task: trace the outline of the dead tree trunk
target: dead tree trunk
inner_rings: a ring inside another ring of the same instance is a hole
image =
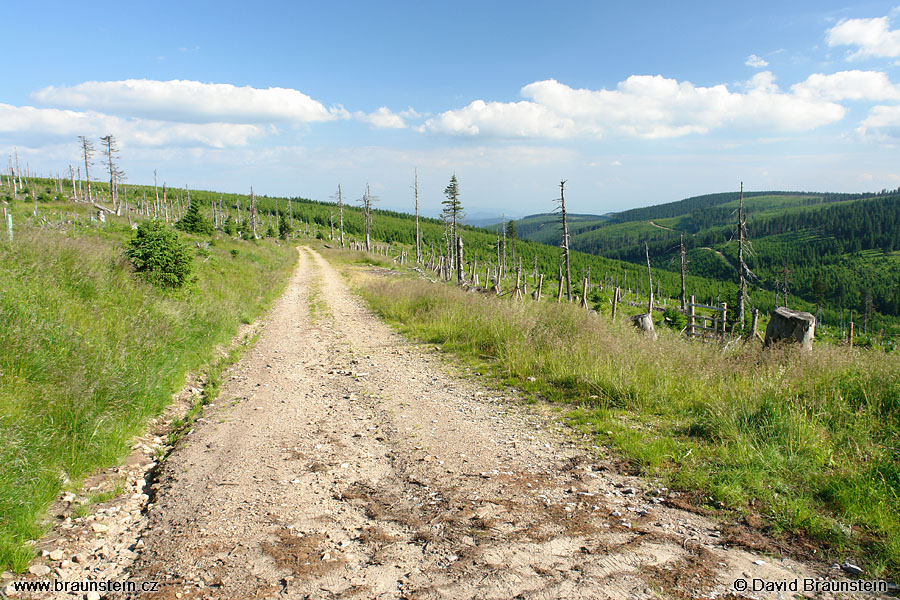
[[[533,297],[535,301],[541,301],[542,288],[544,276],[541,272],[538,279],[538,283],[536,285],[536,289]]]
[[[680,252],[681,260],[681,309],[683,313],[686,309],[686,256],[684,242],[684,235],[681,234]]]
[[[16,178],[18,182],[18,188],[19,190],[23,189],[22,181],[21,172],[19,164],[19,160],[17,150],[14,146],[15,162]],[[89,145],[89,142],[86,142],[85,138],[80,138]]]
[[[522,289],[522,280],[521,282],[522,275],[521,268],[521,264],[518,264],[516,272],[516,283],[514,292],[514,296],[516,300],[521,299],[523,294]]]
[[[645,242],[645,248],[648,271],[649,294],[648,305],[648,312],[652,317],[653,307],[653,296],[652,277],[652,273],[649,255],[649,246],[647,242]]]
[[[422,262],[420,229],[419,218],[418,186],[417,177],[417,168],[414,172],[414,183],[415,205],[416,231],[416,263],[417,265]]]
[[[559,282],[557,298],[557,303],[561,303],[563,291],[563,273],[562,264],[559,264]]]
[[[570,303],[573,295],[571,279],[569,241],[569,236],[567,222],[567,214],[565,205],[564,188],[566,181],[562,180],[560,183],[560,192],[559,205],[561,213],[561,221],[563,230],[562,243],[562,247],[564,256],[565,268],[567,298]]]
[[[456,239],[456,267],[457,283],[461,285],[464,281],[463,246],[463,240],[461,236],[457,236]]]
[[[258,239],[257,234],[256,211],[256,204],[254,191],[251,185],[250,196],[250,216],[251,234],[254,240]]]
[[[79,138],[82,143],[83,157],[85,166],[86,174],[85,178],[87,182],[88,193],[87,196],[89,203],[93,203],[93,199],[89,171],[90,160],[94,151],[92,143],[88,141],[86,137],[80,135]],[[17,170],[18,168],[18,160],[17,162]],[[20,189],[21,187],[21,181],[20,183]]]
[[[807,312],[794,311],[781,306],[772,313],[766,332],[765,345],[768,346],[781,340],[786,340],[799,343],[802,350],[807,351],[811,350],[813,341],[816,321],[814,316]]]
[[[69,164],[71,178],[72,180],[73,196],[75,201],[78,202],[78,197],[75,178],[75,172],[73,166]]]
[[[746,224],[744,216],[743,205],[743,184],[741,181],[738,215],[738,259],[739,281],[739,288],[736,326],[740,329],[743,329],[745,321],[745,301],[747,294],[745,272],[748,271],[744,258],[744,252],[746,240],[745,235]]]
[[[636,315],[632,317],[632,324],[643,331],[654,339],[657,338],[653,321],[653,301],[652,274],[649,257],[649,246],[645,241],[645,249],[647,261],[649,280],[649,290],[648,313]]]
[[[589,306],[587,299],[588,293],[588,284],[589,278],[584,276],[583,281],[582,291],[581,306],[588,310]]]

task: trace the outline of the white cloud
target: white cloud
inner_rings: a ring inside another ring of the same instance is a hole
[[[623,163],[622,162],[618,160],[613,160],[615,161],[610,162],[610,166],[617,167],[619,167],[623,165]]]
[[[462,109],[446,111],[425,122],[424,126],[425,130],[456,135],[481,135],[501,137],[535,137],[558,138],[571,137],[576,124],[572,119],[558,116],[547,107],[537,103],[524,101],[515,103],[487,102],[478,99]]]
[[[820,98],[831,101],[848,100],[870,100],[879,101],[900,99],[900,87],[891,83],[887,75],[879,71],[867,71],[854,70],[835,73],[830,75],[818,74],[812,74],[805,81],[792,86],[792,90],[798,97],[807,98]]]
[[[216,84],[185,80],[159,81],[143,79],[131,79],[122,81],[90,81],[69,87],[46,87],[32,94],[31,98],[34,103],[65,108],[86,109],[124,115],[172,121],[184,121],[197,123],[220,122],[253,123],[284,122],[296,124],[327,121],[350,116],[341,106],[327,108],[321,103],[295,89],[238,87],[230,84]]]
[[[520,94],[528,100],[506,103],[477,100],[465,107],[444,112],[424,122],[423,130],[451,135],[526,138],[616,137],[654,139],[705,133],[726,126],[796,131],[808,130],[841,120],[845,113],[844,107],[821,97],[781,92],[770,72],[760,72],[745,85],[745,92],[732,92],[724,85],[701,87],[660,76],[631,76],[612,90],[575,89],[554,80],[537,81],[523,87]]]
[[[368,123],[377,129],[405,129],[407,126],[402,116],[403,113],[398,114],[393,112],[386,107],[382,107],[371,113],[365,113],[361,111],[356,112],[352,115],[357,119]]]
[[[0,133],[19,133],[55,138],[82,135],[96,138],[110,133],[118,137],[124,147],[129,145],[153,147],[166,146],[205,146],[216,148],[245,145],[252,138],[262,135],[264,131],[261,126],[246,124],[218,123],[177,123],[140,119],[125,119],[92,111],[79,112],[69,110],[38,108],[27,106],[19,107],[0,103]]]
[[[746,58],[745,65],[754,68],[762,68],[767,67],[769,63],[765,60],[755,54],[751,54]]]
[[[900,57],[900,30],[889,30],[889,17],[885,17],[871,18],[845,19],[827,31],[827,42],[830,47],[841,46],[857,46],[858,50],[849,54],[846,60],[851,60],[872,57]]]
[[[888,106],[880,105],[872,107],[866,119],[862,121],[855,131],[860,137],[872,139],[876,141],[895,143],[900,142],[900,105]]]

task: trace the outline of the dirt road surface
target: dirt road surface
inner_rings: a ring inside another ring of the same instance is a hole
[[[446,367],[438,353],[410,344],[368,312],[348,290],[337,271],[314,250],[301,247],[299,265],[285,293],[272,310],[257,345],[232,370],[218,400],[164,464],[130,579],[162,581],[160,592],[135,596],[143,599],[362,598],[614,598],[727,597],[735,579],[793,580],[836,573],[727,546],[734,535],[702,516],[670,506],[678,500],[640,480],[619,475],[590,452],[569,441],[543,417],[461,376],[458,368]]]

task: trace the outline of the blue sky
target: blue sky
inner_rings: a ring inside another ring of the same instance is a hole
[[[90,3],[75,11],[69,2],[21,6],[0,39],[5,72],[0,90],[0,147],[4,167],[14,147],[34,171],[63,171],[80,160],[76,136],[117,135],[129,182],[150,183],[155,169],[171,185],[301,196],[326,200],[340,183],[351,200],[369,183],[385,207],[411,209],[413,170],[418,169],[423,210],[437,212],[449,176],[456,172],[468,211],[520,215],[551,210],[559,180],[567,178],[567,199],[572,211],[601,213],[738,188],[742,179],[747,190],[869,191],[900,186],[897,146],[900,130],[900,9],[889,2],[756,2],[751,6],[714,2],[569,3],[481,1],[448,4],[408,2],[318,4],[308,3]]]

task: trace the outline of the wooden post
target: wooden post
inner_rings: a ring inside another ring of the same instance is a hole
[[[849,342],[849,347],[851,348],[853,347],[854,331],[854,323],[851,316],[851,319],[849,325],[849,334],[848,338]]]
[[[750,337],[751,339],[757,337],[758,320],[759,310],[755,307],[752,312],[752,321]]]
[[[612,318],[615,319],[617,312],[617,307],[619,299],[620,293],[620,289],[617,285],[614,290],[614,294],[612,306]]]
[[[11,242],[13,239],[13,221],[11,213],[7,213],[6,216],[7,227],[8,237]]]
[[[534,297],[535,301],[541,301],[542,288],[544,276],[542,272],[539,276],[538,282]]]

